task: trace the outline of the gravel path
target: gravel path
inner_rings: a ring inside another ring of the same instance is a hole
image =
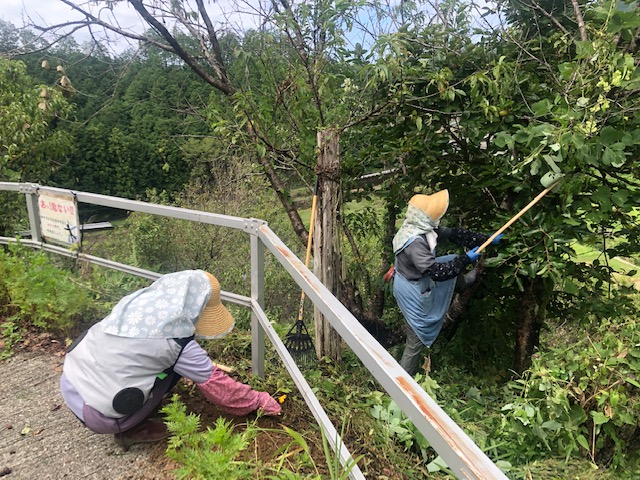
[[[20,353],[14,357],[0,362],[0,376],[2,380],[0,392],[0,479],[38,479],[43,480],[48,479],[161,480],[174,478],[167,468],[168,463],[163,454],[167,442],[151,445],[134,445],[126,452],[115,441],[113,435],[97,435],[85,428],[65,406],[59,391],[59,379],[63,357],[44,353]]]

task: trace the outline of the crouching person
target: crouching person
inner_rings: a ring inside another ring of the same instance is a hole
[[[214,365],[205,350],[196,342],[195,337],[207,339],[221,338],[233,329],[234,321],[230,313],[221,303],[219,281],[209,273],[199,270],[190,270],[164,275],[152,284],[121,299],[108,316],[81,335],[69,348],[65,358],[61,380],[61,392],[67,406],[91,431],[103,434],[114,434],[123,445],[158,441],[169,436],[165,424],[149,419],[157,412],[163,398],[182,377],[192,380],[209,401],[228,413],[241,416],[257,410],[267,415],[279,415],[282,407],[267,393],[254,391],[246,384],[234,380]]]

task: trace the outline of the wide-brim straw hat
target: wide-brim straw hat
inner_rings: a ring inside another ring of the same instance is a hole
[[[420,209],[424,212],[434,221],[439,221],[448,209],[449,203],[449,193],[447,189],[445,189],[430,195],[419,194],[415,195],[410,199],[409,203]]]
[[[211,285],[211,295],[209,300],[199,317],[195,325],[196,329],[196,336],[206,339],[213,339],[220,338],[230,333],[234,327],[235,321],[230,313],[221,302],[221,289],[220,284],[214,276],[207,272],[205,272],[209,278]]]

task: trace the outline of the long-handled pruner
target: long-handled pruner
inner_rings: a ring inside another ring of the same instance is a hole
[[[561,178],[554,182],[546,188],[540,193],[528,204],[492,235],[475,251],[479,253],[485,248],[499,235],[503,232],[519,218],[525,213],[532,207],[543,197],[550,191],[556,187],[561,180]]]
[[[479,253],[490,244],[496,237],[502,233],[519,218],[531,208],[543,197],[550,191],[554,189],[563,178],[559,178],[547,187],[540,193],[528,204],[492,235],[475,251]],[[393,264],[383,277],[385,283],[389,283],[395,274],[395,268]]]

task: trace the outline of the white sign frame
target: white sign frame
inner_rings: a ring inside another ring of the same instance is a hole
[[[38,192],[38,210],[42,237],[45,241],[59,243],[65,245],[73,245],[81,243],[81,235],[78,211],[77,198],[72,192],[66,193]]]

